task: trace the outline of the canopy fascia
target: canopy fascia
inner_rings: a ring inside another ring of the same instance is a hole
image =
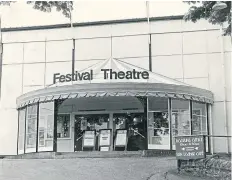
[[[93,84],[84,84],[68,85],[55,87],[51,87],[37,90],[24,94],[17,98],[17,108],[21,108],[27,105],[33,104],[38,102],[42,102],[51,101],[57,99],[79,98],[84,97],[95,97],[118,96],[144,96],[165,97],[176,98],[190,100],[213,104],[213,95],[210,91],[190,86],[174,85],[170,84],[154,83],[95,83]]]

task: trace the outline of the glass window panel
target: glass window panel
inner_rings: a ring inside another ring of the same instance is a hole
[[[154,97],[148,97],[148,111],[160,111],[160,112],[164,111],[168,111],[168,98]]]
[[[39,134],[38,139],[38,151],[53,151],[53,140],[54,122],[54,102],[46,102],[48,103],[43,103],[39,104],[39,125],[38,130]]]
[[[124,114],[114,114],[113,119],[113,120],[115,123],[115,127],[116,131],[118,129],[126,129],[127,128],[127,124],[129,120],[128,119]]]
[[[168,105],[168,98],[154,97],[148,97],[148,144],[148,148],[151,149],[170,149],[170,133],[169,124]]]
[[[36,152],[36,145],[37,129],[37,105],[31,105],[33,106],[28,106],[27,108],[26,125],[26,153],[31,152]]]
[[[19,110],[19,122],[18,126],[19,124],[18,140],[18,154],[24,154],[24,148],[25,132],[25,115],[26,109],[21,109],[23,110]]]
[[[102,129],[108,129],[109,127],[109,114],[90,114],[88,115],[75,115],[75,127],[74,131],[75,137],[75,143],[74,147],[75,151],[81,151],[82,149],[82,142],[83,134],[85,130],[89,131],[92,130],[96,130],[96,149],[98,145],[98,141],[99,131]]]
[[[193,135],[206,135],[208,134],[207,123],[207,111],[206,104],[197,102],[193,102],[192,105],[192,125]],[[206,138],[206,151],[208,151],[208,138]]]
[[[172,126],[172,133],[173,141],[172,139],[173,149],[175,149],[175,136],[187,135],[191,135],[191,129],[190,112],[190,101],[181,100],[177,99],[172,99],[172,112],[171,116]]]
[[[68,138],[72,137],[70,135],[70,115],[68,114],[59,114],[57,118],[57,138]]]

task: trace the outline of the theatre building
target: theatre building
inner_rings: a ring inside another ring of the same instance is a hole
[[[210,153],[231,153],[231,139],[225,137],[231,135],[231,39],[220,35],[220,27],[212,25],[205,21],[200,21],[196,23],[184,22],[181,16],[167,17],[151,18],[151,34],[148,34],[148,27],[145,19],[130,19],[98,22],[76,23],[72,29],[66,24],[45,26],[7,28],[3,29],[3,54],[1,84],[0,118],[1,122],[0,149],[0,154],[19,154],[43,152],[114,151],[163,150],[175,150],[175,137],[186,135],[212,135],[206,138],[206,151]],[[149,38],[151,43],[149,47]]]

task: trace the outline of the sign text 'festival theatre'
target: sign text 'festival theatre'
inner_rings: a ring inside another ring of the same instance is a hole
[[[101,69],[104,75],[104,79],[143,79],[149,79],[149,73],[146,71],[137,71],[134,69],[131,71],[114,71],[111,69]],[[89,80],[89,81],[94,79],[93,74],[94,76],[93,70],[89,70],[91,71],[81,72],[75,71],[75,73],[71,74],[65,74],[55,73],[53,76],[53,82],[54,84],[58,82],[65,82],[76,81]]]

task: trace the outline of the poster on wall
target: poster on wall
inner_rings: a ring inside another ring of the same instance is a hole
[[[116,146],[121,146],[119,147],[125,146],[126,148],[127,144],[127,130],[117,130],[116,138],[115,145]]]
[[[85,131],[83,138],[83,147],[94,147],[95,145],[95,131]]]
[[[100,130],[100,133],[99,138],[100,136],[99,141],[99,146],[110,146],[111,144],[111,129],[103,129],[105,130]]]
[[[86,119],[82,119],[81,122],[81,129],[82,131],[87,129],[87,127],[88,123]]]

